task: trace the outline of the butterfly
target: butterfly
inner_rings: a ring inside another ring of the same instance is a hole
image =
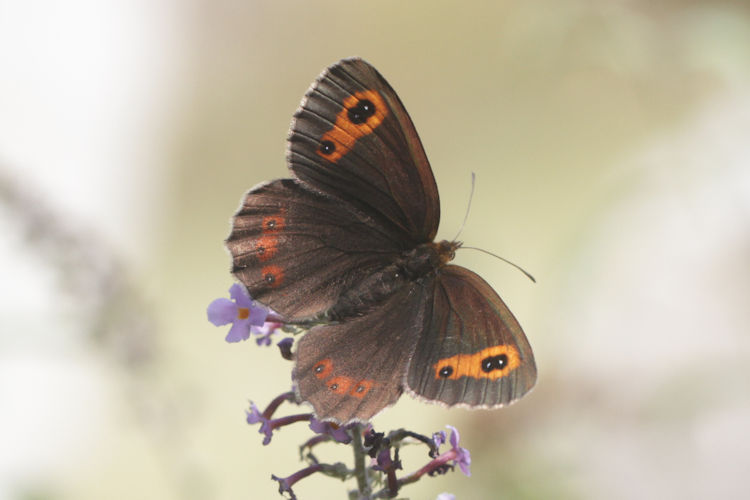
[[[439,195],[433,173],[415,128],[398,95],[374,67],[358,57],[339,61],[323,71],[307,91],[292,121],[287,143],[287,162],[293,177],[261,183],[248,191],[232,221],[232,231],[225,243],[232,256],[232,271],[255,299],[281,314],[288,323],[316,324],[303,335],[296,348],[293,378],[299,399],[311,404],[318,419],[342,424],[367,421],[397,400],[404,391],[419,399],[451,406],[491,408],[507,405],[527,393],[537,380],[533,352],[519,323],[495,291],[480,276],[465,268],[450,264],[461,242],[435,241],[440,215]]]

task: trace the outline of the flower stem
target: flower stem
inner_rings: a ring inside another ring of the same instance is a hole
[[[351,431],[353,439],[352,444],[354,452],[354,470],[357,481],[359,493],[361,499],[367,499],[371,498],[371,492],[370,478],[368,473],[368,469],[365,465],[365,459],[366,455],[363,444],[362,437],[362,426],[358,424],[351,427]]]
[[[292,401],[294,397],[294,392],[289,391],[284,393],[283,393],[272,400],[272,401],[264,411],[262,415],[267,419],[271,418],[278,407],[285,401]]]

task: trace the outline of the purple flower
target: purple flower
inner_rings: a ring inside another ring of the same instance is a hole
[[[452,448],[448,453],[454,452],[455,456],[453,458],[455,464],[459,466],[461,470],[465,475],[470,476],[470,468],[471,460],[469,451],[466,449],[458,446],[459,440],[459,433],[455,427],[447,425],[447,428],[451,429],[450,442]]]
[[[282,357],[287,360],[293,360],[292,347],[294,340],[292,337],[287,337],[276,343],[279,349]]]
[[[469,469],[471,461],[469,451],[459,446],[459,433],[453,426],[447,425],[446,427],[452,431],[449,440],[452,448],[442,453],[435,457],[428,463],[417,471],[407,477],[408,482],[414,482],[424,475],[443,474],[452,469],[457,465],[465,475],[470,476],[470,471]],[[446,433],[444,431],[433,434],[433,442],[439,445],[445,443]],[[431,450],[430,456],[434,455],[437,449],[437,445],[435,450]]]
[[[249,339],[251,328],[263,326],[269,311],[264,307],[256,304],[251,298],[243,284],[234,283],[229,290],[231,299],[221,298],[215,300],[209,304],[207,311],[209,321],[217,326],[233,323],[225,340],[229,343]]]
[[[272,417],[275,412],[284,401],[291,401],[294,396],[293,392],[287,392],[282,394],[274,399],[263,412],[260,412],[254,403],[250,401],[250,410],[246,412],[246,420],[248,424],[252,424],[261,423],[259,433],[264,434],[263,445],[268,445],[272,439],[273,431],[281,428],[287,425],[301,421],[309,421],[312,417],[312,413],[299,414],[282,417],[274,419]]]
[[[255,404],[251,402],[251,409],[245,413],[247,413],[246,420],[248,424],[262,423],[258,433],[264,434],[263,446],[267,445],[271,442],[273,428],[272,421],[260,412]]]
[[[279,493],[281,494],[288,493],[290,496],[290,500],[296,500],[297,498],[291,487],[298,481],[316,472],[323,470],[323,465],[319,464],[314,464],[301,470],[285,478],[280,478],[272,474],[272,479],[279,482]]]
[[[454,494],[443,492],[445,493],[440,493],[436,498],[436,500],[455,500],[455,498],[456,498]]]
[[[275,476],[277,475],[272,474],[271,478],[279,483],[279,492],[282,496],[288,492],[290,500],[297,500],[297,498],[291,487],[293,483],[299,479],[295,477],[296,473],[286,478],[282,478]]]
[[[278,322],[265,322],[262,326],[258,326],[252,325],[251,332],[257,335],[256,341],[259,346],[264,345],[269,346],[271,343],[271,336],[277,332],[278,328],[284,325]]]
[[[433,434],[433,438],[432,438],[434,442],[436,447],[440,447],[442,444],[446,442],[446,432],[444,431],[440,431]]]
[[[318,434],[327,435],[334,439],[336,442],[347,444],[353,440],[347,431],[347,428],[339,426],[330,422],[323,422],[314,417],[312,417],[309,425],[311,430]]]

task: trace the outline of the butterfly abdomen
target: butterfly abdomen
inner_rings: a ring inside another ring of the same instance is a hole
[[[394,263],[382,270],[374,273],[342,294],[334,307],[328,311],[327,315],[330,320],[341,321],[347,318],[363,315],[408,284],[406,277],[398,264]]]

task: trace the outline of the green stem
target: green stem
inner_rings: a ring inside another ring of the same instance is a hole
[[[354,451],[354,470],[357,481],[360,499],[365,500],[370,499],[372,494],[368,470],[365,464],[366,455],[363,444],[362,437],[362,426],[358,424],[353,426],[351,429],[353,439],[352,444]]]

